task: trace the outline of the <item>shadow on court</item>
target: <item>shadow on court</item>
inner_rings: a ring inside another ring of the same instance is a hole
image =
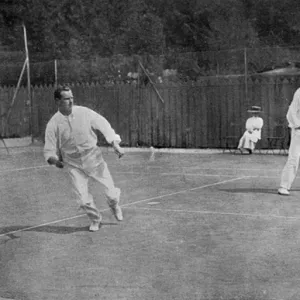
[[[219,191],[222,191],[230,193],[245,193],[258,194],[256,193],[265,194],[272,194],[276,195],[278,194],[276,189],[272,189],[256,188],[241,188],[235,187],[237,188],[232,188],[225,189],[227,188],[220,189],[219,187]]]
[[[90,227],[86,226],[82,227],[67,226],[63,226],[45,225],[46,226],[41,226],[34,228],[29,228],[33,226],[9,226],[0,228],[0,234],[9,235],[10,232],[16,232],[14,231],[21,232],[29,231],[36,232],[54,233],[57,234],[71,234],[77,232],[89,231],[88,228]],[[105,222],[101,223],[101,229],[105,226],[110,226],[119,225],[116,223],[110,223]]]

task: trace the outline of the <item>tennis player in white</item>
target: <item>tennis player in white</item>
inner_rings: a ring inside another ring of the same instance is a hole
[[[278,190],[279,195],[289,195],[290,193],[289,191],[294,181],[297,174],[299,164],[300,150],[300,89],[297,89],[294,94],[292,102],[289,107],[286,117],[287,117],[289,127],[291,128],[291,139],[288,156],[288,159],[283,169],[281,176],[280,188]]]
[[[88,192],[88,180],[92,178],[103,185],[108,204],[117,221],[123,220],[122,210],[119,205],[120,197],[120,189],[116,187],[108,169],[107,165],[102,156],[101,150],[97,145],[97,136],[93,130],[99,130],[104,136],[108,143],[112,145],[116,153],[121,157],[125,151],[118,145],[121,141],[120,136],[116,134],[107,120],[102,116],[87,107],[79,106],[74,105],[72,92],[69,87],[65,86],[56,88],[54,95],[58,110],[51,118],[46,127],[44,153],[45,160],[51,165],[61,168],[66,167],[68,173],[71,178],[72,186],[81,208],[85,211],[91,222],[90,231],[98,231],[102,217],[94,202],[92,195]]]

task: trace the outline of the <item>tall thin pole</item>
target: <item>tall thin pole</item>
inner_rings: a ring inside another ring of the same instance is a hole
[[[30,130],[32,141],[32,142],[34,141],[33,138],[33,106],[31,94],[31,88],[30,73],[29,54],[27,40],[27,34],[25,25],[23,22],[24,39],[26,56],[27,64],[27,81],[28,97],[28,101],[30,105]]]
[[[163,104],[164,102],[164,101],[159,92],[155,86],[151,78],[146,70],[140,61],[139,60],[139,64],[147,77],[149,80],[157,95],[161,101]]]
[[[7,114],[7,123],[9,122],[10,114],[11,114],[11,110],[14,104],[17,94],[19,90],[20,86],[27,63],[27,57],[24,62],[22,70],[18,80],[17,86],[14,92],[13,98],[11,103],[8,109]],[[4,133],[6,134],[5,130]]]
[[[58,79],[57,68],[57,61],[55,58],[54,62],[55,76],[55,89],[57,86]]]
[[[245,98],[247,102],[247,105],[249,105],[248,100],[248,78],[247,74],[248,76],[247,61],[247,49],[245,46],[244,51],[244,67],[245,75],[244,73],[245,81]]]

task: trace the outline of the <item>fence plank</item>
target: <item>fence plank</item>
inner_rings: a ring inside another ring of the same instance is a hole
[[[170,147],[170,107],[170,96],[169,89],[164,87],[163,92],[164,90],[163,95],[165,103],[164,108],[164,114],[163,118],[164,126],[164,130],[163,134],[164,138],[164,146],[166,147]]]
[[[140,146],[144,146],[146,143],[145,139],[146,127],[146,119],[145,94],[145,89],[140,89],[139,92],[140,93],[139,100],[139,144]]]
[[[200,148],[204,148],[208,146],[208,138],[209,132],[207,116],[210,108],[207,96],[209,92],[209,87],[204,87],[200,92],[200,96],[197,102],[200,104],[196,107],[198,108],[197,110],[200,122],[199,121],[198,128],[198,135],[201,139],[200,140],[195,147]]]
[[[171,147],[176,147],[176,132],[177,128],[176,123],[177,122],[176,117],[176,98],[174,88],[171,88],[170,91],[170,135],[171,139],[170,144]]]
[[[164,97],[164,91],[160,88],[157,89],[164,100],[164,103],[160,102],[157,102],[156,110],[157,116],[158,114],[157,132],[157,146],[159,147],[163,147],[164,145],[164,118],[165,108],[166,104],[165,103],[166,101]]]
[[[146,145],[148,146],[152,146],[152,111],[151,94],[150,96],[151,91],[148,87],[146,90],[145,88],[145,95],[146,95],[145,99],[146,103],[145,102],[146,110],[145,114],[146,124]]]
[[[130,146],[136,146],[138,142],[138,104],[139,106],[138,99],[138,91],[136,87],[134,85],[130,90],[130,96],[129,100],[130,106],[130,124],[129,128],[130,132]]]

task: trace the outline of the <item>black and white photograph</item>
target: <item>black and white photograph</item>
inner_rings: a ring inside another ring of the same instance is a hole
[[[0,300],[300,300],[300,179],[298,174],[300,151],[300,0],[0,0]]]

